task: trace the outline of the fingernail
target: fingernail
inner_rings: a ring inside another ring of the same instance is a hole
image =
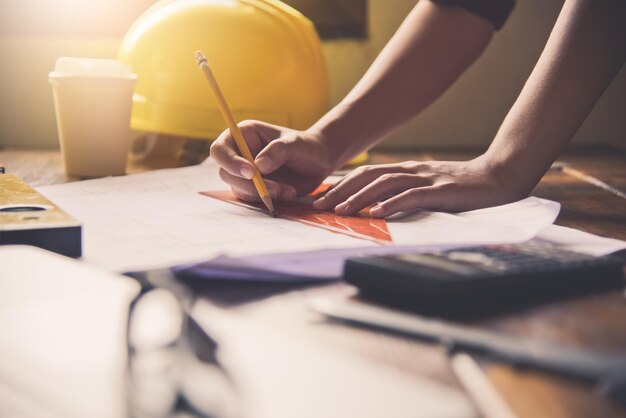
[[[240,173],[242,176],[243,177],[247,179],[252,179],[254,175],[254,171],[249,167],[247,166],[245,166],[241,168]]]
[[[321,197],[313,202],[313,207],[317,209],[322,209],[326,207],[326,199],[325,197]]]
[[[374,206],[370,211],[370,215],[373,216],[380,216],[383,214],[383,210],[382,206]]]
[[[335,211],[338,213],[345,212],[347,212],[349,208],[349,203],[347,202],[343,202],[335,207]]]
[[[271,168],[272,162],[268,157],[262,157],[255,161],[255,163],[257,167],[261,172],[265,172]]]

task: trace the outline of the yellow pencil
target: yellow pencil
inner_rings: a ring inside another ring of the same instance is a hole
[[[233,137],[241,155],[253,164],[255,168],[255,173],[252,179],[261,199],[267,207],[271,216],[275,217],[276,215],[271,197],[263,180],[261,174],[254,164],[254,159],[246,142],[233,116],[210,68],[207,60],[203,52],[199,50],[195,54],[195,58],[211,87],[219,107],[221,113]]]

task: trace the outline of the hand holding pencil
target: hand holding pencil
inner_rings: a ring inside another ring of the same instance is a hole
[[[306,195],[314,190],[333,172],[334,166],[331,153],[317,135],[308,131],[300,131],[259,121],[247,121],[236,126],[232,115],[223,117],[232,121],[224,132],[211,144],[210,156],[220,167],[220,177],[231,186],[233,193],[243,201],[254,202],[259,200],[260,194],[254,181],[255,173],[263,173],[263,181],[272,198],[288,201]],[[203,67],[210,71],[202,53],[195,55],[210,84],[214,78],[211,72],[207,74]],[[247,157],[244,153],[246,149],[251,152]],[[253,160],[249,157],[253,154],[257,157]],[[238,142],[243,142],[243,151]]]
[[[254,159],[246,142],[232,114],[212,72],[209,66],[206,57],[202,51],[196,51],[195,56],[198,63],[211,87],[219,107],[221,113],[235,141],[241,155],[254,165],[254,175],[252,179],[261,199],[268,209],[271,216],[276,217],[272,199],[268,191],[264,181],[259,171],[254,164]]]

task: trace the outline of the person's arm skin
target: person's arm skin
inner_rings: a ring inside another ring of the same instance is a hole
[[[602,94],[622,67],[626,58],[626,2],[622,0],[567,0],[538,62],[519,97],[507,116],[486,155],[506,176],[511,177],[520,197],[528,194],[572,138]]]
[[[622,0],[566,0],[545,48],[539,60],[516,102],[505,119],[488,151],[477,159],[467,162],[445,162],[405,163],[358,169],[317,204],[318,208],[335,208],[336,212],[345,215],[352,214],[371,204],[376,204],[370,211],[371,216],[382,217],[398,212],[420,208],[453,211],[468,210],[508,202],[527,196],[575,133],[605,89],[623,65],[626,55],[626,3]]]
[[[256,157],[255,163],[266,179],[266,183],[273,198],[291,199],[310,192],[334,170],[345,164],[349,159],[383,139],[387,135],[413,117],[443,93],[453,82],[483,51],[493,35],[494,29],[491,23],[462,9],[443,6],[421,0],[412,11],[361,80],[344,100],[306,131],[297,131],[253,121],[246,121],[240,125],[252,152]],[[252,165],[237,154],[233,139],[227,130],[211,146],[211,156],[220,166],[220,177],[230,185],[237,196],[245,200],[259,200],[251,181]],[[336,196],[338,202],[360,189],[341,188]],[[332,205],[317,205],[328,210]]]

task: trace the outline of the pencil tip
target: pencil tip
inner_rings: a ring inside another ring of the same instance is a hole
[[[269,195],[263,197],[262,200],[268,210],[268,214],[273,218],[276,218],[277,216],[271,197]]]

